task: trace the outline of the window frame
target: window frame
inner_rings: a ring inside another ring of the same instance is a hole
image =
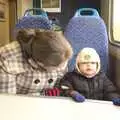
[[[113,30],[113,15],[114,5],[114,1],[113,0],[109,0],[109,10],[108,17],[109,15],[108,20],[108,34],[110,42],[110,43],[114,44],[112,45],[120,46],[120,41],[118,41],[114,39],[114,37],[113,33],[114,35]]]
[[[52,8],[52,5],[50,8],[46,8],[42,7],[42,1],[43,1],[45,0],[41,0],[40,3],[40,8],[41,8],[45,11],[49,12],[53,12],[60,13],[61,11],[61,0],[59,0],[59,7],[58,8],[56,7],[57,8]],[[53,0],[49,0],[51,1]]]

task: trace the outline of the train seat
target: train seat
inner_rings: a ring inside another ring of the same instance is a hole
[[[31,28],[36,29],[34,28],[38,29],[37,28],[48,30],[52,29],[52,26],[50,20],[49,20],[46,12],[40,9],[28,9],[27,11],[26,9],[24,16],[20,19],[19,20],[16,25],[16,27],[17,29],[22,28]],[[31,10],[34,14],[34,12],[38,12],[38,10],[40,14],[38,15],[31,14]]]
[[[73,48],[74,54],[72,59],[70,60],[69,65],[69,71],[73,70],[74,69],[74,65],[77,54],[80,50],[81,49],[85,47],[91,47],[95,49],[97,49],[96,50],[100,56],[101,60],[101,66],[102,70],[106,72],[107,74],[108,66],[108,38],[105,24],[103,20],[99,15],[96,9],[90,8],[80,8],[82,9],[78,9],[75,14],[70,20],[67,26],[66,26],[64,34],[65,36],[70,42]]]

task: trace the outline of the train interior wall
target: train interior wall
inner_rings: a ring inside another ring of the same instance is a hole
[[[0,6],[1,11],[0,15],[1,13],[0,18],[0,46],[2,46],[8,43],[9,41],[9,7],[8,0],[0,0],[0,4],[1,8]]]
[[[0,46],[2,46],[8,43],[13,40],[14,40],[14,32],[15,24],[17,21],[17,19],[24,15],[24,11],[29,8],[36,7],[40,7],[37,2],[35,5],[33,0],[0,0],[0,4],[4,9],[5,18],[0,20]],[[97,0],[91,0],[90,4],[89,1],[90,0],[83,0],[85,1],[80,0],[76,0],[76,2],[73,0],[61,0],[61,12],[59,13],[48,13],[48,16],[51,18],[55,17],[59,20],[61,25],[63,28],[64,29],[67,24],[68,23],[70,18],[75,14],[75,12],[78,8],[85,7],[91,7],[96,8],[100,13],[100,0],[96,1]],[[40,1],[41,0],[36,0],[36,1]]]

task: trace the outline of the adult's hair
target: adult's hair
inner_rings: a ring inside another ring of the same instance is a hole
[[[50,30],[46,30],[46,31],[38,29],[18,29],[16,35],[17,35],[16,38],[20,43],[22,48],[24,57],[28,58],[32,58],[36,61],[38,61],[42,63],[47,66],[56,66],[65,61],[70,59],[73,53],[72,48],[70,44],[61,32],[58,32]]]

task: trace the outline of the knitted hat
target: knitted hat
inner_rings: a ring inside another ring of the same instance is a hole
[[[96,75],[100,70],[100,66],[101,68],[100,62],[100,58],[98,54],[95,49],[86,47],[87,48],[83,48],[78,54],[76,60],[76,67],[79,72],[80,72],[80,70],[78,66],[78,63],[87,62],[97,62],[97,66]]]

